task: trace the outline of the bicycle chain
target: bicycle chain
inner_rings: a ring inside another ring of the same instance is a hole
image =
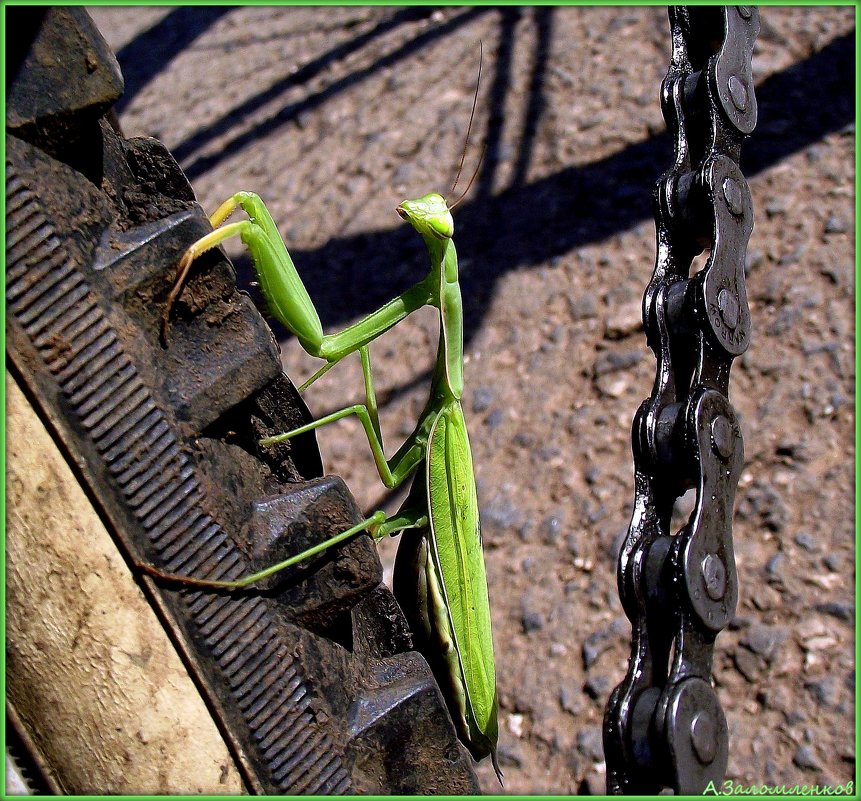
[[[617,578],[622,604],[632,624],[632,649],[627,674],[609,698],[604,724],[608,793],[654,793],[668,787],[681,794],[701,794],[710,781],[721,782],[728,761],[728,727],[711,678],[715,638],[734,616],[738,593],[731,528],[734,497],[743,462],[743,442],[739,423],[728,397],[731,362],[748,348],[751,325],[744,280],[745,251],[753,225],[752,196],[738,165],[742,141],[755,128],[757,112],[751,68],[753,44],[760,28],[757,8],[741,7],[672,7],[669,12],[672,41],[671,63],[662,87],[662,111],[674,143],[674,166],[659,179],[653,195],[657,235],[656,267],[642,299],[646,338],[658,361],[652,395],[642,403],[634,419],[632,435],[635,469],[635,500],[631,523],[620,553]],[[697,501],[687,523],[673,536],[670,527],[675,500],[695,488]],[[704,267],[690,276],[697,255],[710,253]]]

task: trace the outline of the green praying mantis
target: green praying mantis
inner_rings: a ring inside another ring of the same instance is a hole
[[[337,333],[324,335],[320,318],[265,205],[255,193],[239,192],[222,204],[209,219],[214,229],[186,250],[163,313],[162,338],[166,344],[170,312],[196,257],[237,235],[249,250],[265,301],[276,318],[293,334],[310,355],[324,359],[324,364],[300,389],[304,389],[352,352],[360,352],[366,402],[344,408],[291,431],[263,439],[261,446],[272,445],[353,414],[360,420],[382,482],[388,488],[396,488],[414,474],[408,497],[392,517],[379,510],[358,524],[321,543],[282,562],[235,581],[213,581],[167,575],[156,569],[149,572],[198,586],[239,590],[326,550],[362,532],[368,532],[375,541],[404,531],[395,564],[394,592],[410,624],[416,647],[428,661],[441,689],[460,738],[477,761],[489,755],[501,784],[502,774],[497,761],[498,707],[489,602],[472,455],[461,400],[464,385],[463,354],[463,311],[451,210],[469,191],[450,206],[440,194],[432,193],[398,204],[397,213],[419,233],[427,249],[431,265],[425,278],[363,319]],[[413,431],[391,458],[385,457],[368,345],[424,305],[439,310],[440,336],[428,399]],[[225,222],[237,208],[245,212],[247,219],[230,223]]]

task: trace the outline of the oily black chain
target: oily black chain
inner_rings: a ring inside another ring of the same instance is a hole
[[[668,787],[681,794],[697,794],[723,779],[728,759],[728,726],[711,679],[715,637],[732,620],[739,595],[731,529],[734,497],[743,462],[743,443],[739,423],[728,396],[731,362],[748,348],[751,325],[744,281],[745,251],[753,225],[752,195],[739,168],[740,145],[756,126],[757,112],[751,68],[753,44],[759,31],[759,13],[755,7],[671,7],[672,58],[662,89],[662,109],[674,146],[674,166],[659,179],[653,196],[657,231],[657,264],[643,299],[643,318],[648,343],[658,360],[654,390],[635,415],[632,436],[635,467],[635,501],[631,523],[619,556],[618,583],[623,607],[632,624],[632,651],[626,676],[610,697],[604,725],[608,793],[651,794]],[[675,501],[689,490],[696,490],[696,504],[686,524],[674,535],[670,526]],[[709,256],[700,270],[697,257],[704,252]]]

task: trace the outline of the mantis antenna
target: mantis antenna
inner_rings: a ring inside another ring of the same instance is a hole
[[[482,149],[482,153],[478,163],[468,183],[466,188],[460,197],[448,207],[450,211],[456,207],[465,197],[469,191],[478,173],[483,161],[484,156],[486,152],[486,145],[484,145]]]
[[[471,129],[476,109],[479,90],[483,55],[483,44],[480,39],[479,44],[480,50],[478,72],[474,97],[462,154],[456,176],[450,192],[453,193],[458,183],[463,167],[468,146]],[[451,209],[462,200],[475,178],[478,168],[477,168],[473,175],[466,190],[456,202],[448,207]],[[482,163],[480,158],[479,165]]]

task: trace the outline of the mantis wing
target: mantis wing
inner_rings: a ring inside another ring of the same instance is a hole
[[[437,416],[429,436],[426,475],[430,524],[430,552],[440,582],[462,675],[471,747],[480,755],[495,754],[498,735],[496,685],[489,603],[472,460],[465,421],[460,403],[451,401]]]

